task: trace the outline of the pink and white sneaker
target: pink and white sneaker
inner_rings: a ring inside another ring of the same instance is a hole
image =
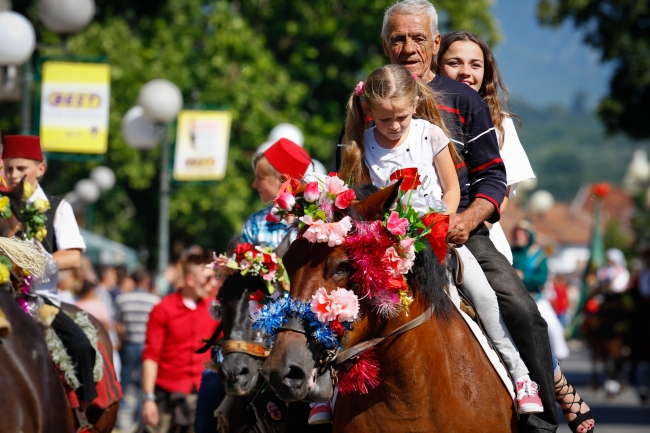
[[[528,379],[516,382],[517,392],[518,414],[531,414],[543,412],[543,405],[541,399],[538,394],[539,387],[537,383]]]
[[[313,404],[309,415],[308,422],[311,425],[331,423],[333,415],[330,402],[320,403]]]

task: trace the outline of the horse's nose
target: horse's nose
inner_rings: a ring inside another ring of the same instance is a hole
[[[270,382],[273,387],[274,382],[295,391],[302,389],[306,383],[307,376],[303,368],[295,364],[291,364],[279,369],[270,371]]]

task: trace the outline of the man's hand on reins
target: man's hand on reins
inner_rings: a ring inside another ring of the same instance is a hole
[[[454,244],[461,245],[465,243],[469,237],[469,233],[490,217],[495,209],[494,205],[489,201],[481,198],[476,198],[467,209],[461,213],[451,215],[450,220],[447,241]]]

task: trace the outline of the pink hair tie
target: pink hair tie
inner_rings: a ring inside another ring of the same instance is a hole
[[[365,83],[362,81],[361,81],[356,85],[355,90],[355,94],[356,96],[360,96],[364,93],[365,87]]]
[[[413,73],[411,74],[415,81],[416,80],[417,82],[418,76],[416,74]]]

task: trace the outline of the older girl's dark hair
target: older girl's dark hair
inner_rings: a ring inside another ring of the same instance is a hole
[[[370,112],[374,104],[380,101],[391,100],[413,104],[418,103],[414,117],[426,120],[441,128],[445,135],[449,136],[436,102],[433,90],[426,84],[419,79],[414,78],[404,66],[390,64],[374,70],[366,79],[363,93],[357,96],[354,91],[349,99],[343,140],[342,161],[339,177],[346,181],[350,180],[353,185],[361,185],[365,183],[370,183],[369,175],[363,161],[365,149],[363,141],[364,131],[370,124],[371,119]],[[454,146],[450,143],[449,148],[454,163],[457,167],[462,161]]]
[[[439,51],[437,55],[437,60],[438,74],[442,64],[442,58],[452,44],[457,41],[463,41],[472,42],[479,46],[483,54],[484,60],[484,75],[482,84],[478,92],[486,102],[489,108],[492,120],[494,125],[500,133],[500,149],[503,145],[505,132],[502,124],[505,117],[517,118],[519,126],[521,126],[521,119],[515,114],[509,111],[508,102],[508,91],[503,82],[498,65],[489,47],[483,40],[473,33],[468,31],[452,31],[442,37]]]

